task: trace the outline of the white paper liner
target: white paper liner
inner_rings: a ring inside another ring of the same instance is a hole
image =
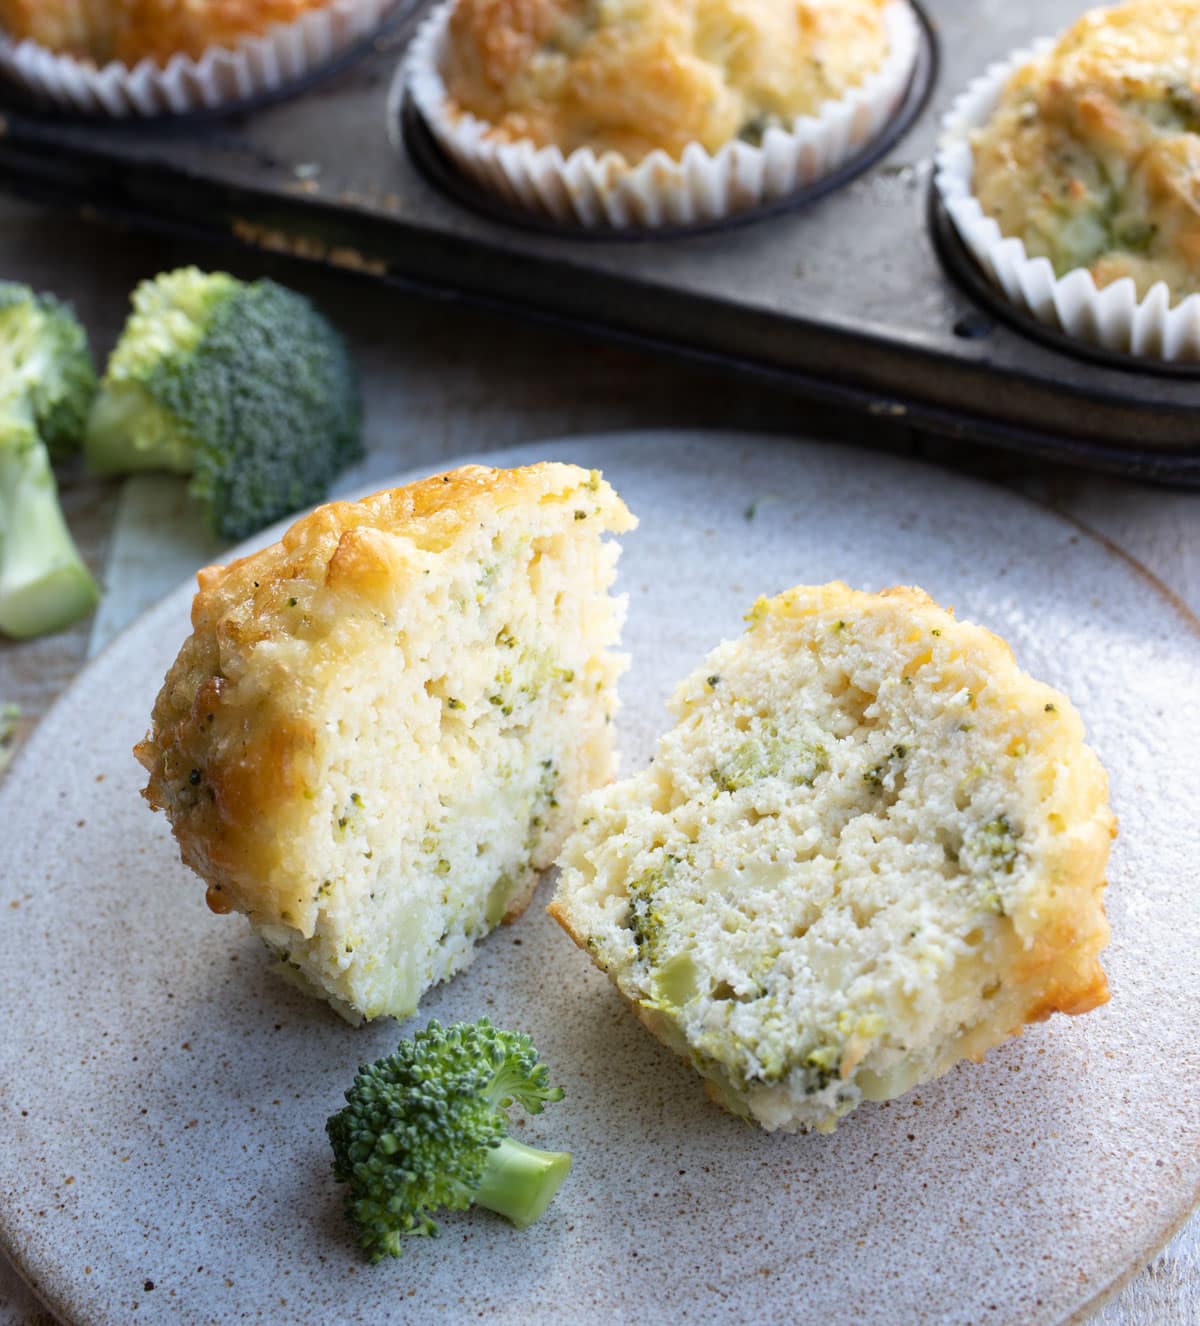
[[[712,155],[698,144],[689,144],[677,161],[659,149],[631,167],[619,154],[580,149],[565,157],[559,147],[537,148],[533,143],[501,141],[491,137],[492,127],[471,114],[452,111],[441,72],[447,47],[452,0],[430,13],[411,43],[399,87],[404,81],[425,123],[459,169],[506,202],[566,224],[623,228],[704,223],[784,197],[834,171],[881,130],[903,100],[920,50],[920,28],[908,0],[894,0],[884,12],[890,49],[881,68],[841,99],[823,104],[816,115],[798,117],[790,130],[769,127],[759,148],[734,140]]]
[[[326,6],[308,12],[291,23],[275,25],[261,36],[249,37],[233,48],[214,48],[195,59],[183,54],[172,57],[165,66],[146,58],[133,67],[114,61],[101,67],[71,56],[59,54],[28,40],[15,42],[0,32],[0,74],[23,85],[39,102],[79,112],[116,118],[145,117],[220,107],[274,92],[316,70],[367,36],[396,4],[398,0],[330,0]]]
[[[978,263],[1012,303],[1047,325],[1103,349],[1171,362],[1200,362],[1200,295],[1192,294],[1172,307],[1168,285],[1157,282],[1139,302],[1133,278],[1123,278],[1099,289],[1089,271],[1080,267],[1058,278],[1048,257],[1030,257],[1021,238],[1004,237],[997,222],[985,214],[973,191],[974,160],[969,135],[989,122],[1010,76],[1019,68],[1051,49],[1057,40],[1050,37],[1017,52],[1006,60],[992,65],[957,98],[943,122],[935,160],[935,185],[956,231]]]

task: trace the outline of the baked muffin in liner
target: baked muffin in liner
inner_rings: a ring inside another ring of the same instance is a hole
[[[319,69],[367,37],[396,6],[397,0],[330,0],[326,5],[309,11],[289,23],[274,25],[260,36],[251,36],[230,47],[214,47],[196,58],[186,54],[175,54],[163,65],[148,57],[131,66],[114,60],[101,66],[84,59],[54,51],[29,40],[16,41],[0,31],[0,76],[21,85],[43,106],[113,118],[149,117],[217,108],[276,93]]]
[[[766,127],[760,146],[734,139],[712,154],[699,143],[688,143],[678,160],[659,148],[632,165],[620,153],[581,148],[564,155],[558,146],[544,147],[498,134],[493,126],[452,104],[444,79],[452,0],[429,14],[410,46],[403,77],[410,97],[441,148],[463,174],[508,204],[570,226],[632,229],[709,223],[786,197],[836,170],[880,133],[905,97],[920,50],[920,27],[908,0],[892,0],[883,13],[889,50],[882,65],[840,99],[823,103],[815,115],[796,117],[790,128]]]
[[[1135,281],[1128,276],[1100,286],[1085,266],[1058,275],[1049,257],[1030,255],[1023,239],[1004,235],[997,221],[986,213],[974,192],[975,159],[971,135],[987,126],[1011,77],[1028,63],[1054,49],[1057,39],[1046,38],[991,66],[959,95],[943,121],[935,159],[934,185],[958,236],[980,267],[1014,306],[1050,328],[1101,349],[1174,364],[1200,363],[1200,294],[1174,299],[1166,282],[1157,282],[1140,299]]]

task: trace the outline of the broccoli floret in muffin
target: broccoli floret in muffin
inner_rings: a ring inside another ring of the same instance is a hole
[[[917,590],[870,595],[835,585],[797,589],[754,605],[746,635],[715,650],[677,690],[671,704],[678,724],[661,738],[649,769],[583,799],[580,826],[564,848],[553,914],[609,975],[651,1029],[695,1064],[720,1104],[768,1128],[828,1130],[860,1101],[886,1099],[974,1057],[1052,1011],[1085,1012],[1108,997],[1097,955],[1108,938],[1101,893],[1113,819],[1106,802],[1106,779],[1069,700],[1021,672],[1003,642],[979,627],[959,622]]]

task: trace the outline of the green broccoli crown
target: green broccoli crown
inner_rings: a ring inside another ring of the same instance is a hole
[[[0,281],[0,405],[5,415],[16,415],[29,421],[56,458],[78,449],[97,382],[85,332],[68,304],[17,283]]]
[[[521,1229],[545,1211],[570,1166],[570,1156],[526,1147],[510,1138],[506,1110],[516,1101],[532,1114],[541,1112],[546,1102],[562,1099],[562,1089],[548,1086],[548,1072],[527,1034],[496,1029],[486,1018],[444,1028],[436,1021],[399,1046],[396,1052],[360,1069],[345,1096],[347,1105],[325,1125],[334,1152],[333,1171],[337,1180],[350,1185],[345,1209],[372,1261],[400,1254],[405,1236],[436,1236],[439,1231],[430,1211],[463,1209],[475,1203],[497,1210]]]
[[[87,452],[90,465],[101,474],[160,468],[191,475],[190,492],[205,508],[213,531],[229,539],[241,538],[282,516],[322,499],[336,473],[362,457],[361,406],[356,375],[344,340],[306,298],[267,279],[247,284],[225,273],[204,273],[189,267],[142,283],[134,293],[132,314],[113,353],[87,426]]]
[[[68,306],[19,284],[0,281],[0,632],[20,639],[62,629],[93,609],[100,594],[72,539],[61,510],[50,454],[64,455],[78,446],[96,381],[85,334]]]

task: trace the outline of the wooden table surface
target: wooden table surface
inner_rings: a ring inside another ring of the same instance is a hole
[[[125,316],[128,292],[139,278],[182,264],[227,268],[242,276],[271,275],[311,294],[347,333],[362,372],[368,412],[369,471],[376,474],[443,462],[462,453],[562,435],[658,426],[743,428],[845,440],[917,455],[1004,485],[1062,513],[1125,550],[1200,617],[1200,497],[1029,461],[966,443],[936,443],[916,438],[900,424],[831,414],[785,392],[507,320],[498,315],[413,299],[351,278],[335,278],[277,259],[117,231],[0,200],[0,278],[21,280],[74,301],[99,357],[107,353]],[[1196,1326],[1200,1321],[1200,1220],[1197,1214],[1162,1254],[1091,1318],[1102,1326]],[[19,740],[23,738],[84,663],[95,622],[86,622],[60,635],[23,644],[0,641],[0,703],[20,704]],[[68,467],[60,475],[64,507],[81,549],[98,576],[103,579],[121,504],[121,487]],[[52,1318],[41,1309],[0,1254],[0,1326],[51,1326]],[[139,603],[138,584],[101,608],[98,633],[107,637]],[[162,588],[162,565],[147,579],[141,601],[156,599]],[[164,562],[183,579],[194,567],[178,557]],[[862,448],[854,463],[870,467],[872,451]],[[183,503],[169,519],[188,526]],[[195,544],[183,541],[193,561]]]

